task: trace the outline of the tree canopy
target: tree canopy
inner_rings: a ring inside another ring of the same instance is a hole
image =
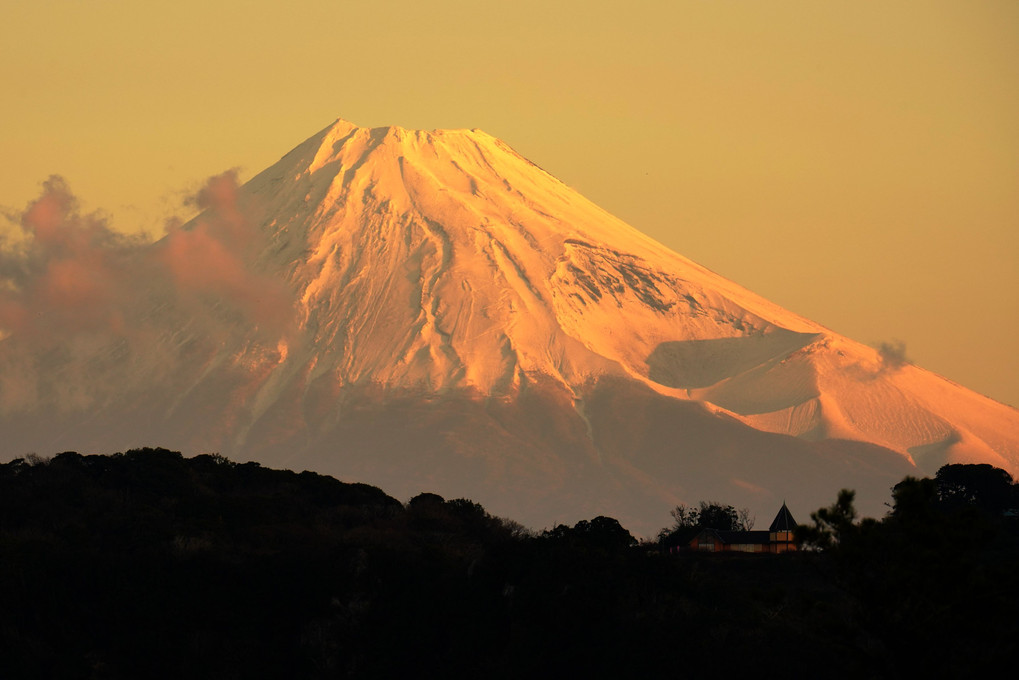
[[[658,542],[666,547],[678,546],[687,542],[703,529],[708,528],[725,531],[748,531],[753,528],[755,521],[746,507],[738,509],[731,505],[715,501],[702,501],[696,508],[681,504],[675,507],[670,513],[674,520],[673,525],[662,529],[658,535]]]
[[[942,497],[936,479],[906,479],[894,488],[894,508],[882,521],[857,519],[849,490],[814,515],[812,526],[825,550],[769,555],[671,553],[637,541],[616,519],[600,516],[536,533],[491,515],[475,501],[424,493],[403,504],[374,487],[203,455],[189,459],[165,449],[146,449],[109,456],[85,456],[72,452],[0,465],[0,677],[395,677],[413,674],[444,677],[609,676],[658,675],[676,669],[676,639],[698,651],[681,660],[686,673],[707,676],[724,657],[728,672],[759,673],[761,659],[797,640],[791,659],[802,668],[824,668],[830,677],[964,676],[1005,663],[1019,633],[1019,595],[1011,584],[1019,561],[1019,527],[1009,514],[961,501],[957,491]],[[676,529],[733,520],[726,505],[708,502],[675,511]]]

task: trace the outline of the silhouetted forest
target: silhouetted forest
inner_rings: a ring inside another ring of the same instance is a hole
[[[144,449],[105,457],[69,453],[0,465],[0,678],[118,678],[553,677],[636,677],[649,674],[880,678],[969,676],[1011,661],[1019,636],[1019,525],[1015,485],[1007,474],[990,466],[945,466],[934,479],[907,479],[896,486],[887,518],[858,521],[847,490],[800,528],[801,552],[776,555],[669,553],[659,541],[639,542],[613,518],[600,517],[535,533],[468,500],[421,494],[404,504],[374,487],[203,455],[188,459],[168,450]],[[676,545],[677,530],[690,531],[711,506],[704,503],[696,514],[679,507],[676,527],[662,529],[660,540]],[[722,504],[726,522],[740,519]]]

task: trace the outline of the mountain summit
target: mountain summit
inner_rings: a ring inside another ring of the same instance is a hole
[[[609,215],[493,137],[479,131],[409,131],[398,128],[360,129],[340,120],[251,181],[246,189],[262,200],[271,220],[264,226],[274,245],[271,266],[299,293],[298,316],[317,356],[329,351],[340,383],[378,382],[391,387],[472,388],[483,394],[503,394],[539,374],[571,391],[604,374],[630,377],[671,396],[705,382],[706,365],[678,366],[679,353],[665,342],[750,337],[758,346],[754,355],[788,352],[810,343],[823,329],[778,308],[668,250]]]
[[[423,491],[474,498],[490,509],[540,527],[605,513],[644,533],[665,525],[672,505],[711,497],[769,513],[785,498],[803,513],[831,501],[840,487],[856,487],[863,509],[879,515],[890,486],[907,474],[931,474],[946,462],[987,462],[1019,473],[1019,412],[795,315],[671,251],[605,212],[495,138],[477,130],[415,131],[394,127],[367,129],[340,120],[309,139],[247,183],[227,205],[212,198],[205,213],[138,256],[175,264],[174,254],[191,255],[147,283],[124,316],[146,328],[146,344],[116,338],[63,353],[62,374],[84,361],[76,405],[53,405],[57,376],[40,374],[31,407],[0,399],[0,421],[11,434],[1,453],[9,457],[47,446],[106,449],[153,443],[194,452],[207,450],[377,484],[400,497]],[[0,360],[24,362],[29,345],[14,332],[0,344]],[[229,267],[198,262],[225,241],[241,245]],[[196,280],[209,285],[188,298],[172,288]],[[229,240],[197,240],[203,234],[230,234],[244,227],[252,233]],[[243,292],[240,314],[221,301],[230,292]],[[216,334],[195,320],[215,319]]]

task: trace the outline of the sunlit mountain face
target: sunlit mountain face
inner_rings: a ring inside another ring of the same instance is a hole
[[[895,352],[866,347],[775,305],[660,245],[602,210],[498,140],[478,130],[414,131],[396,127],[363,129],[341,120],[301,144],[241,188],[229,174],[213,179],[198,198],[203,214],[149,245],[114,235],[97,217],[78,215],[70,192],[56,179],[20,219],[25,238],[0,250],[0,456],[73,450],[104,452],[152,444],[328,474],[378,485],[399,498],[425,491],[480,501],[489,511],[539,528],[604,514],[645,535],[665,525],[675,504],[713,498],[771,516],[783,501],[801,515],[832,501],[840,487],[855,488],[862,512],[880,517],[892,486],[908,474],[932,474],[946,462],[986,462],[1019,473],[1019,412],[903,361]]]

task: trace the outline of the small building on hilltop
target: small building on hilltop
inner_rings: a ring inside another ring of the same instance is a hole
[[[796,523],[784,502],[781,508],[767,531],[726,531],[707,528],[701,530],[688,544],[690,548],[700,551],[716,552],[782,553],[797,550],[794,535]]]
[[[769,528],[769,540],[770,552],[782,552],[793,551],[797,550],[794,535],[797,524],[793,518],[784,501],[783,504]]]

